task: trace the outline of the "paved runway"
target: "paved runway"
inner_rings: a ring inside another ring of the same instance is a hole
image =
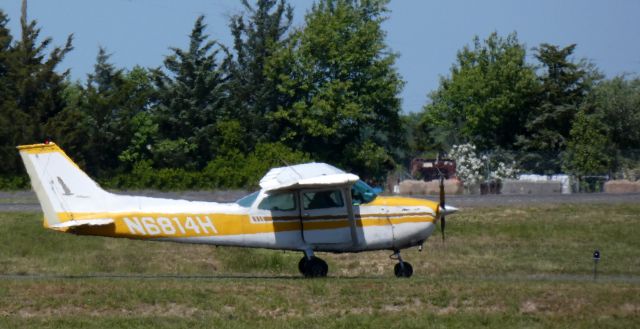
[[[499,206],[521,206],[541,204],[562,204],[603,203],[607,204],[628,203],[640,203],[640,194],[581,193],[579,194],[520,195],[453,195],[447,196],[447,204],[462,208],[469,208]],[[196,191],[174,192],[146,191],[118,191],[115,193],[122,194],[141,195],[154,197],[175,198],[198,201],[233,202],[250,192],[243,190],[231,190],[227,191]],[[0,191],[0,212],[21,211],[40,211],[40,207],[33,191],[14,191],[10,192]],[[437,196],[413,196],[413,197],[437,200]]]

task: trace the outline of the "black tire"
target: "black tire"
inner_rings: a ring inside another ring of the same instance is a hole
[[[326,262],[318,257],[313,257],[309,260],[301,261],[298,266],[304,269],[301,271],[305,277],[311,278],[322,277],[326,277],[328,270],[328,266]]]
[[[401,263],[397,263],[394,267],[394,273],[396,277],[401,278],[407,278],[411,277],[413,273],[413,269],[410,263],[406,262],[402,262],[402,265]]]
[[[300,260],[298,264],[298,267],[299,271],[301,274],[306,276],[305,272],[306,270],[306,266],[308,262],[307,257],[305,256],[303,256]]]

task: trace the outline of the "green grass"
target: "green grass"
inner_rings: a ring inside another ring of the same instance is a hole
[[[218,328],[254,327],[269,328],[356,328],[464,328],[475,327],[498,328],[630,328],[636,326],[640,313],[640,204],[616,205],[552,205],[472,209],[448,218],[446,245],[435,235],[421,254],[415,249],[403,251],[403,257],[414,265],[414,277],[407,280],[392,277],[393,263],[386,252],[351,254],[318,254],[330,264],[330,278],[314,280],[302,279],[296,271],[300,253],[150,242],[69,235],[43,229],[39,213],[0,213],[0,273],[4,276],[0,281],[0,328]],[[593,282],[591,252],[598,247],[602,253],[598,281]],[[60,276],[40,278],[22,275],[54,274]]]
[[[157,327],[160,322],[168,322],[163,326],[206,327],[212,323],[225,327],[250,326],[293,328],[303,324],[310,327],[359,327],[363,325],[376,328],[399,327],[423,327],[425,323],[458,327],[480,326],[495,327],[515,326],[520,327],[626,327],[637,318],[640,302],[640,286],[631,284],[583,282],[579,284],[568,282],[503,282],[465,281],[418,278],[410,280],[376,279],[327,279],[323,280],[255,279],[178,280],[172,279],[125,280],[103,279],[75,280],[21,280],[0,283],[2,291],[0,306],[4,321],[13,326],[72,327],[108,327],[119,326],[148,328]]]

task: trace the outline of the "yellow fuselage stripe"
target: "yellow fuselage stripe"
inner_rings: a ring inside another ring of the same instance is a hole
[[[215,236],[272,233],[301,230],[301,221],[288,217],[283,221],[277,217],[258,222],[251,222],[251,216],[244,214],[197,214],[131,213],[58,213],[60,221],[95,219],[100,218],[110,218],[114,220],[114,224],[95,226],[84,225],[69,228],[65,231],[73,233],[118,237],[153,238],[177,238]],[[381,216],[376,214],[356,216],[356,223],[357,227],[380,226],[408,223],[433,222],[435,217],[428,213],[415,213],[413,214],[390,214],[390,216]],[[308,221],[303,221],[304,230],[322,230],[344,228],[351,227],[346,217],[327,216],[325,220],[320,216]]]

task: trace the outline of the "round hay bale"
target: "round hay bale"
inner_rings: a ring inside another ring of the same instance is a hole
[[[400,194],[405,195],[412,195],[413,193],[413,185],[414,187],[416,181],[412,180],[405,180],[399,183],[399,190]]]
[[[627,180],[613,180],[605,183],[604,188],[605,193],[619,194],[628,193],[640,193],[640,182],[634,182]]]

